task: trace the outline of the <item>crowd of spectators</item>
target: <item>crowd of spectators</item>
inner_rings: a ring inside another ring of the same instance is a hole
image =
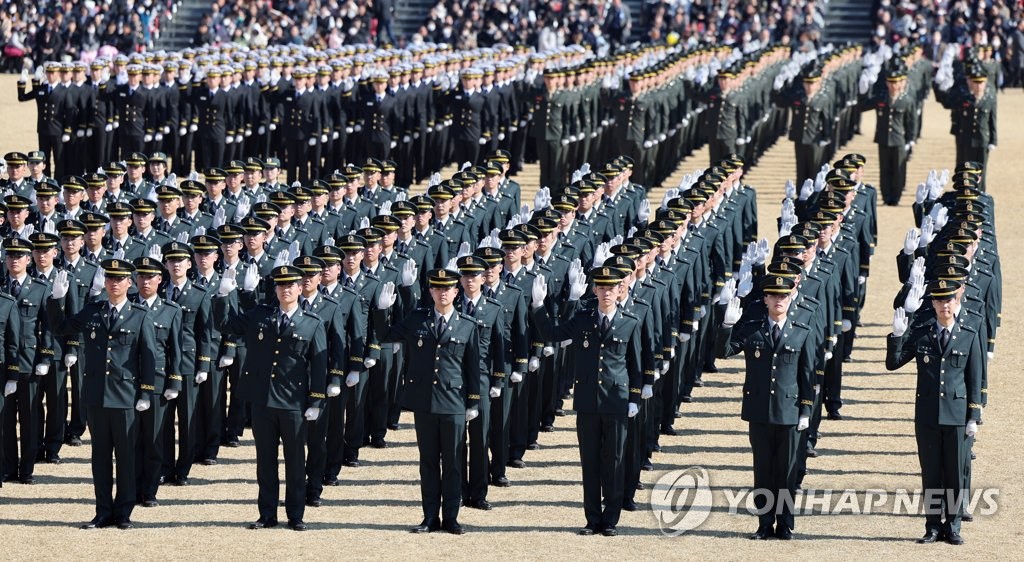
[[[0,40],[3,46],[3,70],[17,73],[24,67],[34,67],[48,60],[83,60],[88,62],[104,52],[138,52],[152,47],[153,41],[165,19],[172,9],[174,0],[37,0],[32,2],[4,0],[0,2]]]
[[[1024,4],[1014,0],[987,0],[983,2],[960,0],[932,0],[895,2],[891,0],[880,0],[874,16],[874,31],[872,40],[876,45],[905,46],[920,44],[928,57],[935,61],[940,59],[945,45],[954,44],[967,48],[988,46],[992,48],[993,56],[1002,66],[1001,86],[1024,86]]]

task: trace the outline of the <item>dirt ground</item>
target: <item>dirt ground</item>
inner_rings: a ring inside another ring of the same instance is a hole
[[[239,449],[223,449],[218,466],[195,466],[190,487],[162,487],[157,508],[134,510],[135,530],[77,530],[94,515],[88,446],[63,448],[63,465],[38,465],[36,485],[7,484],[0,491],[0,522],[3,559],[140,559],[250,558],[487,558],[541,559],[555,557],[617,559],[811,557],[879,559],[951,556],[981,558],[1023,558],[1020,439],[1024,424],[1012,404],[1024,351],[1012,343],[1022,338],[1022,323],[1016,315],[1024,298],[1013,289],[1024,264],[1015,254],[1015,244],[1024,240],[1024,223],[1014,219],[1024,203],[1024,194],[1015,191],[1024,172],[1023,93],[1019,90],[999,96],[999,148],[991,155],[987,186],[995,194],[1006,300],[990,377],[990,402],[975,450],[974,487],[998,489],[996,512],[963,525],[964,547],[914,544],[925,528],[923,515],[893,515],[891,495],[898,489],[917,489],[920,485],[912,423],[914,376],[908,367],[893,374],[884,370],[885,335],[890,331],[892,297],[899,288],[893,261],[912,222],[913,187],[933,168],[954,167],[948,113],[931,100],[925,107],[924,130],[908,170],[908,192],[901,207],[879,207],[879,240],[869,279],[868,298],[852,362],[846,366],[844,421],[823,421],[819,458],[810,460],[805,487],[820,490],[887,490],[891,501],[871,514],[798,515],[796,542],[753,542],[746,539],[757,523],[745,510],[730,514],[726,494],[752,486],[751,458],[745,424],[739,419],[740,361],[722,361],[676,424],[681,436],[663,438],[664,452],[655,455],[655,470],[641,475],[649,490],[637,493],[644,510],[622,514],[619,538],[579,537],[574,532],[584,524],[579,464],[572,413],[558,419],[554,433],[541,434],[540,450],[528,452],[525,469],[509,469],[511,488],[490,490],[493,512],[463,509],[459,517],[469,534],[459,537],[438,533],[422,537],[405,532],[421,520],[416,451],[410,415],[403,416],[401,430],[389,433],[390,448],[364,450],[362,467],[342,471],[343,486],[325,490],[325,506],[305,511],[311,530],[301,535],[283,528],[251,532],[243,526],[257,517],[254,454],[250,433]],[[651,485],[667,471],[692,467],[706,468],[713,492],[711,515],[696,529],[672,539],[661,534],[657,518],[647,506]],[[794,173],[792,144],[782,140],[747,178],[758,191],[762,234],[771,240],[785,181]],[[16,102],[14,77],[0,77],[0,122],[7,127],[0,139],[0,152],[35,149],[35,106]],[[864,115],[863,132],[846,149],[868,155],[869,181],[877,185],[877,151],[872,143],[874,115]],[[707,165],[706,150],[682,162],[672,184],[686,171]],[[531,200],[538,172],[532,166],[519,176]],[[652,192],[652,203],[660,204],[661,189]]]

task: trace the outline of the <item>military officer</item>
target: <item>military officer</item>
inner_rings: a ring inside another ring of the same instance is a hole
[[[962,545],[964,541],[960,534],[961,517],[964,510],[964,471],[969,453],[969,439],[976,435],[982,407],[982,375],[985,368],[984,341],[962,305],[963,283],[955,280],[937,279],[928,284],[927,290],[935,313],[933,319],[911,325],[905,308],[898,308],[894,315],[892,333],[887,340],[886,369],[895,370],[914,360],[917,367],[917,388],[914,419],[923,488],[940,502],[941,508],[926,510],[926,534],[917,542],[932,543],[942,540],[954,545]]]
[[[374,315],[387,329],[381,340],[403,343],[409,362],[402,407],[414,413],[419,462],[424,520],[411,532],[428,533],[442,529],[454,535],[466,532],[457,519],[460,505],[463,469],[459,461],[459,451],[464,438],[465,426],[479,416],[480,381],[479,337],[476,322],[459,312],[454,305],[457,294],[458,272],[436,268],[427,273],[433,308],[417,310],[400,322],[391,324],[388,312],[394,303],[397,295],[393,284],[385,285],[377,298]]]
[[[625,287],[626,272],[618,268],[601,267],[592,270],[593,291],[597,299],[596,306],[580,309],[579,300],[587,289],[587,279],[582,270],[574,271],[569,283],[568,300],[558,324],[544,305],[548,292],[548,282],[541,276],[535,278],[532,289],[532,317],[543,341],[572,340],[574,393],[574,404],[577,414],[577,431],[583,476],[584,509],[587,523],[578,533],[585,536],[598,533],[615,537],[624,495],[624,460],[627,419],[638,414],[642,376],[642,348],[640,319],[618,308],[617,304]]]
[[[285,506],[289,529],[305,532],[304,471],[307,421],[317,421],[324,405],[329,358],[325,323],[314,313],[301,310],[299,303],[302,270],[290,265],[281,265],[271,271],[277,306],[260,305],[248,311],[238,310],[235,275],[228,273],[223,276],[214,303],[214,316],[220,319],[220,331],[245,338],[248,350],[237,391],[240,397],[250,402],[253,409],[253,433],[256,443],[259,518],[248,528],[260,529],[276,527],[280,484],[278,473],[278,447],[283,444],[286,482]]]
[[[754,497],[759,511],[759,527],[750,539],[763,540],[773,537],[788,541],[793,538],[794,520],[791,508],[795,490],[799,432],[808,429],[814,394],[813,381],[815,365],[815,352],[811,328],[794,315],[797,310],[792,305],[795,292],[794,278],[766,276],[760,285],[765,307],[748,307],[750,312],[744,315],[738,296],[730,300],[718,331],[715,354],[724,358],[744,351],[746,367],[741,418],[749,423],[749,437],[753,454],[754,488],[768,490],[772,501],[769,506],[769,497],[761,494]]]
[[[51,297],[47,302],[47,315],[55,333],[67,336],[84,334],[86,339],[82,399],[87,409],[92,446],[91,458],[93,482],[96,499],[96,516],[83,529],[103,528],[113,526],[126,530],[133,527],[130,517],[136,498],[135,448],[138,435],[138,421],[135,413],[147,411],[160,396],[155,394],[155,378],[164,375],[164,366],[156,362],[153,350],[157,348],[153,327],[144,306],[128,302],[128,292],[135,267],[122,259],[107,259],[101,263],[107,300],[92,300],[77,313],[68,316],[65,298],[69,294],[69,274],[61,270],[55,278]],[[117,457],[116,483],[117,495],[112,494],[115,483],[113,459]]]
[[[862,109],[874,108],[877,115],[875,141],[879,148],[880,184],[884,205],[897,205],[905,186],[906,176],[907,151],[913,138],[915,118],[914,92],[910,91],[905,71],[893,70],[886,77],[886,89],[878,95],[868,98],[861,102]]]

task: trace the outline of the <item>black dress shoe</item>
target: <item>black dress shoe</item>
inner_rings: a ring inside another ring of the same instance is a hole
[[[953,545],[959,546],[964,544],[964,540],[960,534],[956,532],[947,532],[945,540],[948,544]]]
[[[440,522],[436,519],[424,519],[418,526],[414,527],[410,530],[413,533],[430,533],[436,531],[440,529]]]
[[[961,521],[966,522],[972,522],[974,519],[973,515],[969,513],[963,513],[961,517]]]
[[[678,431],[676,430],[671,426],[666,426],[668,427],[663,427],[660,432],[662,435],[673,436],[674,436],[678,435]]]
[[[685,395],[680,398],[680,402],[685,403],[692,403],[693,399],[691,395]],[[677,416],[674,416],[678,418],[681,417],[681,413],[677,412]]]
[[[447,521],[442,524],[442,529],[447,532],[454,535],[462,535],[466,533],[466,530],[456,521]]]
[[[648,459],[643,462],[643,463],[641,467],[641,470],[646,471],[653,471],[653,466],[652,462]]]
[[[390,430],[397,430],[399,429],[399,425],[397,424],[388,424],[387,427]]]
[[[976,454],[972,451],[971,454],[971,460],[976,460],[977,458]]]
[[[218,463],[217,459],[213,458],[208,458],[200,460],[200,464],[202,465],[209,466],[217,465]]]
[[[548,424],[541,426],[540,431],[543,432],[553,432],[553,426],[549,424]]]
[[[302,520],[290,520],[287,525],[291,530],[296,531],[306,531],[308,527]]]
[[[128,530],[133,528],[134,526],[130,519],[125,518],[120,520],[116,525],[118,529],[123,530]]]
[[[253,530],[274,528],[278,525],[278,521],[275,519],[268,520],[258,519],[258,520],[248,525],[248,529]]]
[[[539,450],[540,448],[539,443],[535,442],[534,442],[527,445],[527,450]]]
[[[637,511],[639,508],[634,500],[624,500],[622,505],[622,509],[626,511],[633,512]]]
[[[18,475],[16,474],[8,474],[3,476],[3,482],[14,482],[19,480],[20,479]]]
[[[182,476],[178,476],[174,478],[172,483],[176,486],[186,486],[190,484],[189,478]]]
[[[718,371],[717,367],[713,364],[704,367],[703,372],[708,373],[717,373]]]
[[[653,452],[662,452],[662,448],[659,443],[655,443],[652,449]]]
[[[577,534],[583,536],[593,536],[595,533],[595,528],[588,525],[578,531]]]
[[[940,533],[936,530],[928,530],[924,536],[916,540],[917,544],[929,544],[937,542],[941,537]]]
[[[604,526],[601,531],[602,535],[608,537],[612,537],[617,536],[617,529],[613,526]]]
[[[677,419],[682,418],[682,414],[680,410],[676,410],[673,415],[675,419]],[[692,400],[693,399],[688,396],[684,396],[682,399],[683,402],[692,401]]]
[[[554,415],[558,417],[564,417],[565,415],[565,413],[563,409],[560,408],[555,410]]]
[[[813,448],[808,448],[806,452],[807,457],[812,458],[816,458],[819,456],[817,451]]]
[[[525,464],[523,460],[519,459],[514,459],[507,462],[507,466],[509,467],[516,468],[524,468]]]
[[[149,508],[156,507],[159,505],[157,500],[155,499],[146,499],[141,502],[142,507]]]
[[[305,502],[306,506],[318,508],[322,506],[322,500],[319,498],[308,498]]]
[[[481,499],[472,502],[468,504],[468,507],[475,509],[488,511],[493,509],[492,505],[485,499]]]
[[[237,439],[229,439],[225,444],[225,446],[231,448],[235,448],[240,447],[240,441]]]
[[[62,464],[62,460],[60,456],[56,454],[51,454],[46,456],[44,462],[48,464]]]
[[[19,479],[20,484],[33,485],[35,482],[35,478],[31,475],[27,475],[29,476],[24,476]]]
[[[325,477],[322,483],[326,486],[340,486],[340,480],[336,477]]]
[[[71,436],[65,440],[65,444],[71,446],[81,446],[82,442],[81,438],[77,436]]]
[[[360,461],[354,459],[350,459],[343,462],[343,466],[355,468],[360,466]]]
[[[774,536],[774,530],[770,527],[759,527],[756,532],[749,537],[752,540],[767,540]]]
[[[705,385],[705,383],[699,378],[694,381],[694,387],[704,387]]]
[[[775,535],[777,539],[782,540],[792,540],[794,536],[792,530],[784,526],[781,526],[776,529]]]
[[[644,490],[645,488],[645,486],[643,482],[642,481],[638,481],[636,487],[637,490]]]
[[[836,421],[844,419],[843,418],[843,416],[837,411],[833,411],[835,412],[828,412],[827,417],[827,419],[832,420],[836,420]]]
[[[491,480],[491,485],[498,487],[510,487],[510,482],[507,477],[502,476]]]
[[[383,449],[388,447],[387,442],[382,438],[373,438],[370,443],[371,447],[378,449]]]
[[[115,524],[114,523],[113,519],[104,517],[97,517],[90,521],[80,526],[81,529],[100,529],[109,527]]]

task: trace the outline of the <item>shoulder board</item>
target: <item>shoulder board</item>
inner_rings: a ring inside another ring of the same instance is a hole
[[[618,311],[625,317],[627,317],[637,321],[639,321],[639,318],[635,315],[626,311],[620,311],[622,310]]]

